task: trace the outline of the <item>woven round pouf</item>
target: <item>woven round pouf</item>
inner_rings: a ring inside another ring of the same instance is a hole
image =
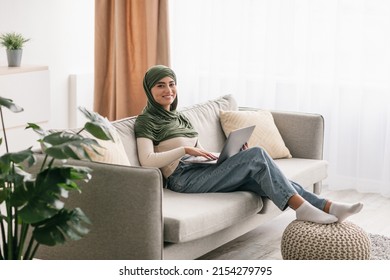
[[[311,222],[294,220],[286,228],[282,236],[281,247],[281,251],[283,259],[288,260],[365,260],[370,259],[371,243],[370,239],[363,229],[350,222],[346,221],[340,223],[324,224],[320,224]]]

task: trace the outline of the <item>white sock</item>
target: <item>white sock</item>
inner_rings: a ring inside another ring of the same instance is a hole
[[[296,216],[297,220],[308,221],[322,224],[326,224],[333,223],[338,221],[337,217],[333,215],[331,215],[315,207],[305,200],[296,210]]]
[[[363,207],[363,204],[361,203],[350,204],[344,203],[335,202],[331,202],[329,213],[337,217],[339,222],[341,222],[344,220],[348,217],[359,212],[360,212]]]

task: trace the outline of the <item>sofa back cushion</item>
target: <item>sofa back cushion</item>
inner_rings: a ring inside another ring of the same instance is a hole
[[[100,146],[94,146],[95,151],[87,147],[85,148],[87,153],[92,161],[105,163],[122,165],[131,166],[131,163],[124,149],[121,138],[118,133],[116,129],[111,129],[110,132],[113,138],[113,141],[109,140],[101,140],[96,138],[92,135],[86,131],[82,131],[81,134],[82,136],[90,138],[96,140]]]
[[[220,111],[234,111],[238,110],[237,104],[232,95],[226,95],[216,99],[188,107],[183,107],[180,111],[186,115],[191,122],[195,129],[199,134],[199,139],[202,146],[207,150],[214,152],[220,152],[226,140],[226,138],[220,122]]]
[[[138,158],[136,140],[134,130],[134,126],[136,118],[136,116],[126,118],[115,121],[112,123],[113,125],[116,129],[119,136],[122,141],[125,152],[130,161],[133,166],[140,166],[140,164]]]
[[[275,124],[274,120],[270,111],[264,110],[251,110],[247,111],[220,111],[220,121],[225,135],[229,135],[234,130],[248,126],[255,125],[254,131],[248,142],[249,147],[259,146],[265,149],[273,159],[286,158],[290,158],[292,157],[288,148],[287,148],[279,131]]]
[[[199,139],[203,147],[211,151],[219,152],[221,149],[226,139],[220,123],[219,114],[220,110],[227,111],[239,110],[237,104],[232,95],[225,95],[225,96],[199,104],[178,109],[187,116],[199,134]],[[113,123],[121,139],[127,156],[133,166],[139,166],[140,164],[138,158],[136,140],[134,132],[134,124],[137,116],[127,118],[115,121]]]

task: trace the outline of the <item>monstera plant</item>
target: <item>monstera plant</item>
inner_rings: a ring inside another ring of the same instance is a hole
[[[0,114],[4,136],[1,140],[0,144],[6,144],[6,153],[0,156],[0,260],[11,259],[24,260],[33,259],[40,245],[53,246],[69,241],[80,239],[88,233],[88,226],[91,222],[80,208],[70,209],[65,208],[66,197],[69,191],[81,191],[77,183],[81,180],[89,181],[92,170],[86,167],[67,165],[65,160],[72,159],[90,159],[89,155],[91,151],[97,152],[98,143],[95,139],[84,137],[79,133],[85,129],[96,138],[104,140],[112,140],[109,121],[96,113],[80,108],[88,120],[80,131],[73,132],[69,131],[45,131],[37,125],[31,123],[26,126],[38,133],[43,159],[38,173],[32,174],[28,172],[29,168],[37,163],[37,156],[31,148],[16,152],[9,152],[3,116],[2,107],[16,113],[24,110],[9,99],[0,97]],[[60,160],[61,164],[54,164]]]

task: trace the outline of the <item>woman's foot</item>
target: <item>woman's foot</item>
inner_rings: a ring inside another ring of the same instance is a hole
[[[295,210],[296,212],[296,216],[297,220],[308,221],[323,224],[328,224],[333,223],[338,221],[337,217],[331,214],[329,214],[315,207],[306,201],[305,201]]]
[[[352,204],[335,202],[331,202],[329,210],[329,214],[333,215],[337,217],[339,222],[343,221],[348,217],[359,212],[360,212],[363,207],[363,203],[358,203]]]

